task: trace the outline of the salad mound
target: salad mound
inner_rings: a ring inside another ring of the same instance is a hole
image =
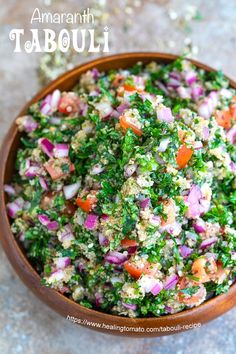
[[[109,313],[132,317],[158,316],[175,313],[199,305],[210,298],[229,290],[235,279],[236,206],[236,93],[221,72],[207,72],[197,68],[187,60],[180,58],[173,63],[166,65],[153,62],[145,66],[141,62],[126,70],[113,70],[104,74],[95,69],[82,75],[76,87],[70,93],[57,90],[29,108],[28,114],[15,120],[22,134],[21,145],[17,152],[16,172],[10,185],[5,185],[5,191],[9,196],[7,210],[12,222],[11,227],[16,239],[22,243],[29,259],[41,277],[44,285],[53,288],[82,305]]]

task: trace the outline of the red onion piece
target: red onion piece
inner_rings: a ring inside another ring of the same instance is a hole
[[[105,168],[106,167],[104,167],[99,164],[96,164],[91,168],[90,173],[92,175],[97,175],[103,172]]]
[[[101,303],[102,305],[103,300],[103,296],[99,293],[95,293],[95,303],[96,307],[100,307]]]
[[[62,143],[59,143],[55,144],[53,151],[54,156],[57,158],[68,157],[69,153],[69,145],[67,144]]]
[[[162,140],[161,141],[157,150],[160,152],[162,152],[166,151],[167,148],[170,142],[170,140],[171,139],[167,138]]]
[[[39,181],[41,186],[43,190],[47,191],[48,189],[48,185],[46,179],[43,177],[39,177]]]
[[[190,192],[186,199],[188,206],[187,217],[197,218],[198,217],[201,215],[201,208],[200,201],[202,197],[202,195],[200,187],[196,185],[193,185],[190,190]]]
[[[124,302],[122,302],[122,305],[128,309],[135,311],[137,309],[137,305],[135,304],[128,304]]]
[[[71,241],[75,239],[73,234],[71,224],[68,224],[64,226],[64,228],[60,231],[58,236],[59,240],[60,241],[62,242],[67,241]]]
[[[120,252],[115,251],[111,251],[107,253],[104,258],[106,262],[110,263],[111,264],[120,265],[124,263],[128,259],[126,255]]]
[[[56,221],[51,221],[48,217],[47,215],[43,214],[39,214],[38,217],[38,219],[42,225],[46,226],[48,230],[52,231],[53,230],[57,230],[59,226],[58,222]]]
[[[82,183],[79,182],[69,185],[63,187],[63,192],[66,200],[72,199],[77,193],[81,185],[81,184]]]
[[[19,212],[23,210],[24,202],[23,198],[20,197],[16,199],[12,202],[6,204],[7,208],[8,214],[11,218],[16,218],[18,213]]]
[[[119,105],[116,109],[120,115],[124,113],[124,111],[130,107],[131,106],[127,103],[123,103]]]
[[[43,138],[39,139],[39,144],[42,150],[47,156],[52,157],[53,157],[53,154],[54,144],[46,138]]]
[[[196,141],[194,144],[194,149],[197,150],[201,149],[203,146],[202,142],[200,141]]]
[[[60,125],[62,121],[62,119],[58,117],[51,117],[49,121],[49,123],[50,123],[54,125]]]
[[[143,209],[144,209],[150,205],[150,198],[146,198],[140,201],[140,208]]]
[[[185,76],[185,80],[188,85],[191,85],[197,81],[197,73],[193,71],[189,71],[187,72],[186,72]]]
[[[55,259],[54,258],[54,263],[56,267],[57,271],[59,269],[63,269],[70,265],[71,261],[69,257],[59,257]]]
[[[198,111],[199,115],[206,119],[209,119],[216,107],[218,102],[218,94],[214,91],[212,91],[200,104],[198,108]]]
[[[236,125],[234,125],[227,133],[226,135],[228,140],[229,140],[231,144],[235,144],[236,142]]]
[[[30,116],[26,116],[26,118],[23,123],[24,129],[27,133],[30,133],[36,130],[38,126],[38,123]]]
[[[44,115],[51,115],[52,113],[50,104],[46,103],[48,102],[43,101],[40,107],[40,112]]]
[[[88,214],[85,221],[84,226],[87,230],[92,230],[96,229],[97,224],[98,220],[98,216],[94,214]]]
[[[152,214],[153,215],[150,215],[149,221],[151,225],[155,226],[159,226],[161,222],[161,220],[160,216]]]
[[[57,111],[61,96],[61,92],[57,89],[55,90],[54,90],[51,96],[51,99],[49,104],[50,104],[52,112],[53,112]]]
[[[137,169],[137,164],[128,164],[130,165],[126,165],[124,168],[124,173],[125,177],[129,177],[133,175]]]
[[[185,258],[186,258],[192,254],[193,250],[185,245],[179,247],[179,251],[182,257]]]
[[[100,76],[100,72],[95,68],[94,67],[91,71],[92,76],[94,80],[97,80]]]
[[[103,101],[105,102],[100,102],[95,105],[95,107],[99,112],[100,115],[102,119],[109,117],[113,111],[113,109],[110,103]]]
[[[204,127],[203,129],[202,138],[204,141],[208,140],[210,134],[209,129],[208,127]]]
[[[5,184],[4,186],[4,190],[7,194],[12,196],[16,195],[16,192],[14,188],[10,185]]]
[[[25,172],[25,176],[28,178],[32,178],[36,177],[39,173],[40,171],[40,167],[38,166],[30,166]]]
[[[176,285],[178,281],[179,278],[177,274],[175,274],[170,276],[166,279],[166,280],[164,284],[164,289],[167,290],[173,289]]]
[[[137,251],[137,246],[131,246],[129,247],[128,247],[127,251],[129,255],[135,254]]]
[[[108,246],[109,244],[109,240],[101,233],[100,232],[98,236],[99,240],[99,244],[104,247]]]
[[[163,286],[162,282],[157,280],[155,285],[154,286],[151,290],[151,293],[155,296],[160,293],[163,288]]]
[[[204,221],[205,220],[199,219],[197,219],[196,222],[194,222],[192,226],[193,226],[193,227],[197,233],[202,233],[206,232],[206,225]]]
[[[230,171],[234,173],[236,172],[236,163],[232,161],[231,160],[229,167],[230,167]]]
[[[204,249],[209,247],[215,243],[217,242],[217,237],[212,237],[203,241],[202,242],[200,245],[200,249]]]
[[[189,89],[182,86],[179,86],[176,91],[177,91],[178,95],[182,98],[185,99],[189,99],[191,97]]]
[[[171,109],[167,107],[164,107],[157,110],[157,116],[159,120],[164,122],[171,123],[174,121],[174,118],[172,114]]]
[[[196,101],[202,96],[204,91],[203,92],[203,87],[198,85],[194,85],[193,87],[192,85],[191,92],[191,96],[194,101]]]

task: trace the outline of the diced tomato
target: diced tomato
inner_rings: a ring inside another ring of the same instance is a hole
[[[137,91],[135,87],[129,84],[124,84],[123,86],[125,91]]]
[[[142,274],[155,275],[158,269],[157,270],[157,265],[149,263],[148,261],[144,261],[144,263],[143,264],[139,264],[136,262],[132,262],[134,261],[130,260],[126,262],[125,261],[124,267],[126,270],[131,276],[132,277],[136,279],[140,278],[140,277]]]
[[[75,96],[69,95],[71,94],[67,94],[63,96],[62,96],[59,102],[58,111],[64,114],[69,114],[74,113],[78,111],[78,98]]]
[[[77,198],[76,201],[77,206],[81,208],[81,209],[87,213],[91,212],[93,208],[96,203],[97,200],[95,196],[90,196],[92,197],[87,197],[87,199]]]
[[[142,134],[142,130],[138,128],[138,127],[126,120],[125,116],[121,116],[119,121],[120,125],[124,132],[129,128],[133,130],[132,131],[138,136],[141,136]]]
[[[223,111],[217,111],[215,115],[215,120],[216,118],[217,123],[225,129],[230,129],[232,124],[231,121],[233,118],[232,113],[230,109]]]
[[[124,267],[125,269],[131,276],[132,277],[136,279],[137,279],[142,275],[144,267],[144,265],[142,266],[140,266],[136,264],[133,262],[127,261],[126,263],[125,261]]]
[[[137,244],[136,240],[133,240],[126,238],[121,241],[121,246],[126,247],[124,248],[132,247],[136,247],[137,245]]]
[[[177,153],[176,160],[177,163],[180,169],[183,169],[187,164],[191,158],[193,153],[193,151],[190,147],[189,149],[184,143],[183,145],[181,145]]]
[[[63,171],[62,167],[65,163],[66,164],[69,166],[69,172],[73,172],[75,169],[74,165],[72,164],[68,158],[64,158],[56,159],[51,158],[49,161],[44,164],[44,166],[47,171],[50,175],[53,180],[56,180],[61,178],[67,174],[67,173]]]

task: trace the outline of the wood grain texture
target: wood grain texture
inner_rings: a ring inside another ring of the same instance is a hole
[[[88,309],[78,304],[52,289],[42,286],[40,282],[40,277],[31,265],[25,256],[24,251],[18,243],[11,231],[5,205],[5,197],[3,187],[4,184],[10,182],[14,169],[16,152],[20,143],[20,133],[18,133],[15,123],[13,123],[3,143],[0,155],[0,217],[1,223],[0,238],[4,249],[13,267],[21,279],[28,287],[32,291],[46,304],[65,317],[69,315],[79,319],[101,324],[101,328],[89,327],[95,330],[118,335],[138,337],[152,337],[176,333],[185,330],[183,326],[195,323],[205,323],[219,316],[229,310],[236,305],[236,284],[234,284],[228,292],[209,300],[198,307],[175,314],[165,316],[158,318],[129,318],[107,314],[94,310]],[[95,67],[102,71],[106,71],[110,69],[127,68],[139,61],[146,63],[153,61],[160,63],[168,63],[178,58],[174,55],[157,53],[134,53],[120,54],[98,59],[82,65],[66,73],[60,77],[38,93],[23,109],[18,116],[24,115],[28,107],[33,103],[41,99],[46,95],[56,89],[64,91],[71,89],[78,81],[81,74]],[[109,326],[123,326],[135,328],[144,328],[145,332],[135,332],[134,330],[121,332],[118,330],[103,328],[102,325]],[[180,326],[179,330],[159,332],[160,327],[167,327]],[[193,61],[196,66],[208,71],[212,71],[213,69],[199,62]],[[236,89],[236,83],[230,80],[231,85]],[[150,327],[153,331],[147,331]]]

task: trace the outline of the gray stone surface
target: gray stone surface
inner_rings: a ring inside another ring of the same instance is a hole
[[[51,2],[51,7],[45,6],[51,1],[35,0],[0,0],[0,78],[1,82],[0,93],[0,140],[14,118],[23,105],[39,88],[36,70],[39,64],[40,54],[13,54],[13,44],[7,39],[10,28],[29,28],[29,18],[36,5],[46,9],[78,11],[87,6],[101,8],[105,14],[102,18],[105,24],[109,25],[111,36],[111,53],[126,51],[145,50],[182,53],[185,46],[192,41],[194,57],[216,68],[222,68],[225,73],[236,79],[236,63],[235,59],[236,39],[236,0],[195,1],[173,0],[140,1],[110,0],[107,8],[103,7],[106,1],[55,0]],[[96,333],[84,328],[73,325],[53,312],[33,296],[17,278],[0,246],[0,354],[9,354],[25,353],[36,354],[109,353],[125,354],[174,353],[179,354],[183,353],[194,354],[202,353],[227,354],[235,353],[236,345],[235,336],[236,310],[231,311],[223,316],[199,329],[176,335],[154,339],[132,339],[115,337]],[[189,5],[197,7],[202,15],[202,20],[189,20],[191,9]],[[79,56],[75,60],[79,63],[90,59],[85,56]]]

